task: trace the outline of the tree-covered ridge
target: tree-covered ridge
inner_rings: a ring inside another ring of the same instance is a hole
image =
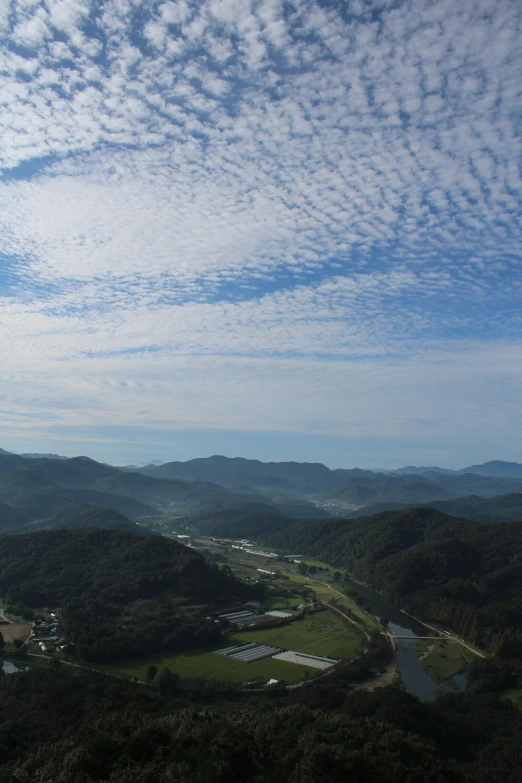
[[[270,692],[244,703],[216,702],[217,709],[188,706],[188,698],[201,706],[210,693],[178,690],[168,698],[148,689],[104,678],[66,672],[63,667],[59,672],[38,670],[10,677],[0,677],[0,783],[87,783],[104,780],[114,783],[276,783],[286,780],[290,783],[382,783],[416,783],[422,781],[441,783],[518,783],[522,772],[519,745],[522,728],[522,714],[508,702],[490,694],[449,695],[433,704],[423,704],[397,688],[351,694],[339,679],[332,678],[292,693]]]
[[[134,522],[113,508],[90,504],[68,505],[58,511],[51,517],[35,522],[29,522],[17,514],[11,516],[9,512],[5,513],[0,503],[0,534],[17,534],[53,528],[80,528],[97,527],[132,531],[144,535],[155,535],[152,529]],[[10,519],[12,523],[10,525],[6,524]]]
[[[64,509],[74,505],[89,504],[113,508],[123,514],[133,518],[155,515],[155,511],[152,507],[132,497],[107,492],[84,486],[68,486],[65,478],[65,486],[53,483],[50,479],[25,468],[8,472],[0,473],[0,500],[3,504],[0,508],[0,531],[11,526],[14,532],[19,532],[9,521],[9,512],[18,514],[20,524],[46,520],[53,525],[53,518]],[[52,462],[44,459],[45,463]]]
[[[0,593],[9,603],[31,607],[62,606],[62,628],[69,641],[74,643],[80,657],[94,661],[113,659],[149,650],[174,649],[219,640],[219,630],[214,623],[207,622],[202,614],[178,611],[174,598],[189,598],[202,605],[221,605],[235,599],[250,597],[253,590],[208,565],[198,553],[178,543],[158,536],[141,536],[123,531],[99,529],[45,531],[17,536],[0,536]]]
[[[381,591],[388,600],[417,616],[444,624],[476,643],[504,656],[522,656],[522,522],[499,524],[484,524],[452,518],[432,509],[419,508],[381,514],[350,520],[335,520],[290,524],[277,532],[268,533],[262,538],[269,544],[316,556],[350,572],[358,579]]]
[[[83,457],[68,459],[27,459],[20,456],[0,453],[0,504],[4,504],[0,520],[0,530],[11,528],[8,532],[24,532],[11,524],[9,517],[18,512],[26,523],[45,520],[48,526],[55,526],[54,517],[64,509],[74,505],[92,504],[113,508],[131,519],[148,518],[162,515],[165,509],[175,508],[177,514],[217,511],[226,508],[238,508],[292,516],[329,517],[328,513],[306,500],[289,497],[277,489],[266,487],[267,495],[246,486],[229,490],[215,483],[195,479],[190,481],[146,475],[140,472],[123,470]],[[2,516],[7,520],[3,525]]]
[[[522,520],[522,493],[510,493],[487,498],[483,498],[476,495],[470,495],[444,501],[436,501],[423,504],[426,508],[432,508],[454,517],[483,522],[501,522]],[[412,504],[389,502],[381,502],[369,505],[347,514],[344,514],[345,518],[354,518],[373,515],[386,510],[400,510]]]

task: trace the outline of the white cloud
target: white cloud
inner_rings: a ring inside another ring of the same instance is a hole
[[[291,12],[280,0],[208,0],[198,3],[56,0],[48,3],[12,2],[12,16],[0,13],[0,31],[12,26],[0,49],[0,163],[7,176],[0,184],[0,242],[7,274],[0,317],[10,337],[2,350],[6,393],[15,409],[37,410],[33,397],[20,394],[20,378],[49,397],[48,409],[58,408],[65,367],[73,373],[64,410],[85,398],[94,411],[106,372],[114,380],[145,371],[166,379],[146,393],[162,402],[150,409],[170,411],[166,387],[175,381],[182,389],[174,418],[199,426],[221,416],[231,428],[252,424],[251,394],[264,402],[254,416],[264,427],[282,387],[294,374],[303,393],[303,413],[297,413],[286,391],[274,427],[301,427],[323,399],[321,380],[328,384],[327,407],[338,416],[343,406],[334,393],[335,382],[354,392],[350,398],[369,432],[373,382],[397,391],[391,411],[402,424],[402,401],[425,393],[424,380],[414,381],[413,358],[428,369],[448,351],[444,378],[461,391],[483,371],[490,380],[494,364],[479,358],[469,378],[460,365],[473,340],[518,338],[520,331],[521,254],[518,107],[522,70],[520,9],[513,2],[463,4],[452,0],[414,4],[350,4],[350,10],[306,0]],[[189,393],[207,373],[225,397],[195,404]],[[393,361],[400,361],[412,392],[394,380]],[[318,427],[331,431],[330,412],[314,418]],[[57,381],[43,380],[42,362],[50,362]],[[238,381],[229,381],[219,367],[219,355]],[[169,361],[188,376],[167,375]],[[137,404],[137,395],[122,418],[129,422]],[[266,395],[258,380],[271,377]],[[93,367],[93,385],[83,384]]]
[[[521,379],[520,344],[470,349],[465,359],[461,354],[448,354],[439,362],[406,361],[383,365],[363,360],[355,365],[338,362],[258,359],[225,359],[188,357],[168,358],[153,356],[87,359],[64,363],[20,363],[9,377],[9,394],[3,394],[2,407],[11,412],[5,421],[11,432],[64,432],[86,427],[122,428],[136,426],[153,431],[204,429],[303,432],[320,432],[348,438],[386,438],[419,443],[429,441],[434,447],[449,442],[457,446],[459,439],[478,442],[477,420],[482,420],[481,434],[492,427],[510,448],[520,427],[519,392]],[[500,387],[493,379],[492,372],[504,379]],[[491,402],[491,390],[495,392],[495,406]],[[503,409],[502,420],[498,416],[498,405]]]

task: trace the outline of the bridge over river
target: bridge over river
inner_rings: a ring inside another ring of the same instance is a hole
[[[392,638],[396,639],[411,640],[427,640],[450,641],[459,641],[452,637],[440,636],[424,636],[402,635],[398,635],[392,634]]]

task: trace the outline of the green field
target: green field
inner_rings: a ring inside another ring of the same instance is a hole
[[[196,650],[192,652],[173,656],[165,655],[151,655],[145,659],[124,661],[118,664],[117,673],[121,672],[131,677],[136,677],[141,680],[145,680],[147,665],[154,664],[160,669],[167,666],[171,671],[178,673],[182,678],[198,677],[209,679],[220,679],[232,682],[244,682],[258,678],[283,680],[289,684],[295,683],[307,679],[310,674],[317,674],[319,670],[312,668],[267,658],[253,663],[245,663],[224,657],[205,650]],[[227,647],[226,643],[221,647]]]
[[[466,667],[476,656],[466,648],[459,644],[445,641],[433,642],[426,640],[416,641],[415,650],[423,668],[432,678],[436,683],[444,683],[454,688],[458,687],[452,677],[455,674],[462,672]]]
[[[305,588],[314,592],[318,601],[327,602],[334,597],[338,602],[336,605],[340,608],[350,609],[361,625],[368,629],[376,628],[378,624],[373,618],[369,616],[358,606],[356,602],[333,587],[320,583],[321,576],[314,575],[309,577],[299,574],[292,574],[290,581],[284,584],[290,589],[295,586],[295,590]]]
[[[147,666],[153,664],[160,668],[167,666],[182,677],[199,677],[211,679],[224,679],[237,682],[260,678],[285,680],[289,684],[299,682],[321,672],[317,669],[268,658],[252,663],[245,663],[217,655],[205,649],[177,655],[153,655],[138,659],[120,662],[114,669],[131,677],[145,678]],[[360,633],[338,615],[328,610],[324,610],[283,626],[274,628],[237,632],[227,641],[222,642],[217,649],[231,646],[236,642],[258,642],[297,651],[340,659],[353,657],[362,646],[363,639]]]
[[[310,654],[332,657],[338,659],[352,658],[363,646],[363,637],[359,632],[339,615],[329,610],[324,610],[319,612],[305,616],[302,620],[296,620],[290,624],[276,628],[237,632],[233,637],[246,642],[254,641]]]
[[[276,596],[269,592],[264,603],[271,608],[283,608],[315,599],[327,603],[332,597],[339,601],[336,605],[340,608],[349,609],[365,629],[370,630],[378,627],[378,623],[364,612],[353,599],[345,595],[335,587],[322,583],[325,578],[331,578],[332,567],[326,563],[312,558],[303,558],[307,565],[322,569],[317,573],[309,575],[300,574],[297,569],[297,565],[274,560],[267,564],[266,559],[246,554],[242,551],[228,550],[226,554],[229,563],[235,575],[240,578],[259,576],[256,568],[260,567],[278,571],[286,578],[274,581],[274,589],[279,590],[286,590],[295,595],[286,597]],[[256,549],[262,548],[256,544]]]
[[[217,649],[231,645],[235,642],[259,642],[287,649],[334,658],[341,660],[353,658],[365,644],[364,634],[334,611],[325,609],[283,626],[235,632],[229,640],[221,643]],[[113,669],[141,680],[145,679],[147,665],[153,664],[160,668],[167,666],[183,678],[196,677],[228,680],[232,682],[248,681],[259,678],[284,680],[289,684],[296,683],[318,674],[320,670],[269,658],[253,663],[244,663],[216,655],[207,649],[177,655],[159,654],[121,662]],[[285,609],[297,615],[297,611],[288,608],[313,599],[324,602],[337,598],[339,608],[349,608],[366,628],[372,627],[372,621],[349,597],[341,598],[338,591],[320,583],[324,572],[309,577],[299,574],[295,565],[276,561],[265,562],[265,558],[226,548],[222,549],[235,575],[240,578],[260,576],[256,569],[269,567],[280,572],[289,578],[277,580],[269,587],[264,603],[267,607]],[[313,560],[306,560],[311,565],[328,569],[326,564]]]

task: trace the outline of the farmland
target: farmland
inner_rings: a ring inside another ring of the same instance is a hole
[[[228,680],[232,682],[239,682],[259,678],[283,680],[290,684],[302,681],[312,674],[317,675],[317,669],[267,658],[250,664],[217,655],[206,648],[178,655],[153,655],[133,660],[123,661],[118,664],[118,670],[129,676],[144,680],[148,664],[154,664],[159,668],[168,667],[183,678],[196,677]],[[307,653],[331,657],[339,659],[353,657],[361,646],[362,640],[356,629],[351,627],[338,614],[325,610],[294,621],[290,624],[268,629],[235,632],[225,643],[221,643],[216,649],[221,649],[228,644],[258,642]]]
[[[3,638],[6,643],[11,643],[17,640],[25,641],[28,637],[31,631],[31,624],[26,622],[14,622],[12,623],[0,625],[0,631],[2,634]]]
[[[360,635],[355,628],[351,628],[339,615],[330,611],[325,610],[307,616],[301,620],[296,620],[290,624],[277,628],[247,631],[234,634],[234,638],[244,642],[257,642],[297,650],[301,652],[340,659],[353,657],[361,646],[362,640]]]
[[[221,649],[229,644],[257,642],[300,652],[330,657],[341,660],[353,658],[365,645],[365,633],[336,612],[326,608],[320,611],[307,611],[303,617],[296,607],[304,602],[318,601],[325,604],[333,600],[338,608],[351,611],[364,629],[374,628],[374,620],[367,615],[350,599],[345,597],[325,581],[331,578],[328,565],[315,561],[309,564],[318,572],[309,576],[299,573],[296,565],[267,558],[262,555],[253,555],[246,551],[233,549],[228,544],[199,540],[208,545],[211,550],[222,555],[237,577],[246,581],[257,579],[259,575],[258,569],[277,570],[282,576],[268,585],[263,605],[269,608],[283,609],[296,617],[292,622],[275,627],[235,630],[214,649]],[[118,662],[117,669],[128,676],[144,680],[148,664],[152,664],[160,668],[167,667],[183,678],[197,677],[229,681],[235,683],[258,679],[281,679],[290,684],[300,682],[317,673],[316,669],[269,658],[247,663],[217,655],[211,650],[204,648],[176,655],[158,654]]]
[[[285,681],[289,684],[299,682],[306,679],[312,674],[317,674],[317,670],[313,668],[275,660],[268,658],[248,664],[218,655],[207,650],[194,650],[194,652],[171,656],[165,655],[153,655],[146,659],[123,661],[118,666],[118,670],[130,677],[136,677],[141,680],[145,679],[148,664],[153,664],[159,668],[167,667],[183,678],[197,678],[225,680],[235,683],[259,679],[268,680],[272,678]]]

